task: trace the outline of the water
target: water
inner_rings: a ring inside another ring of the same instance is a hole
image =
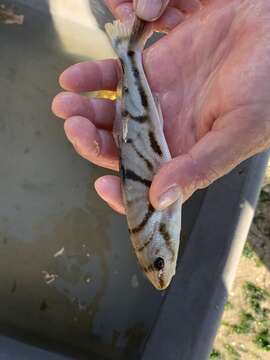
[[[17,5],[16,12],[25,15],[24,25],[0,25],[0,65],[2,70],[0,74],[0,165],[0,289],[1,299],[0,316],[1,332],[13,335],[47,347],[55,347],[88,355],[94,353],[108,359],[137,359],[144,343],[152,328],[164,297],[148,284],[138,267],[130,245],[125,219],[115,214],[98,198],[93,189],[93,180],[106,172],[91,165],[77,155],[64,136],[62,121],[54,118],[50,109],[51,100],[59,89],[57,77],[63,69],[77,61],[85,60],[87,52],[91,57],[106,57],[109,47],[103,46],[102,34],[95,27],[91,27],[92,35],[96,31],[98,35],[89,37],[85,28],[57,17],[53,18],[46,13],[23,5]],[[184,222],[184,231],[187,238],[199,208],[194,212],[189,204]],[[72,35],[76,34],[76,47]],[[42,6],[45,11],[45,1]]]

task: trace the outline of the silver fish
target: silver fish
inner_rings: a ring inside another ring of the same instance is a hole
[[[116,142],[119,148],[121,184],[130,237],[140,265],[147,277],[156,289],[162,290],[168,287],[175,272],[180,239],[181,219],[181,202],[177,201],[167,209],[160,211],[154,209],[149,201],[149,189],[154,176],[162,165],[172,159],[163,133],[163,119],[160,106],[157,99],[152,93],[145,74],[142,61],[142,54],[145,44],[151,33],[145,22],[136,17],[133,21],[122,23],[118,21],[106,24],[105,28],[114,49],[119,58],[122,71],[122,78],[118,88],[117,113],[114,132]]]

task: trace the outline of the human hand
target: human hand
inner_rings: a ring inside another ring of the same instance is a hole
[[[268,78],[270,71],[270,4],[268,0],[245,0],[215,0],[193,15],[144,53],[144,66],[151,88],[160,100],[164,118],[164,131],[173,159],[162,167],[154,178],[150,191],[150,199],[153,205],[158,208],[166,206],[175,200],[175,188],[180,189],[185,200],[197,189],[205,187],[234,168],[239,163],[251,156],[266,149],[270,144],[270,82]],[[95,164],[116,170],[118,169],[118,153],[111,134],[115,111],[113,101],[86,98],[76,93],[104,89],[115,90],[120,74],[116,60],[106,60],[77,64],[68,69],[60,76],[60,84],[67,92],[59,94],[54,100],[52,108],[56,115],[65,119],[65,133],[79,154]],[[119,177],[106,176],[96,181],[96,189],[102,198],[116,210],[123,213],[124,209],[121,198]],[[169,196],[163,196],[170,189]]]
[[[199,10],[202,1],[211,1],[209,0],[150,0],[105,0],[107,5],[115,16],[120,19],[123,20],[135,12],[137,16],[147,21],[154,21],[153,25],[156,30],[163,31],[169,31],[184,20],[186,15],[187,16]]]

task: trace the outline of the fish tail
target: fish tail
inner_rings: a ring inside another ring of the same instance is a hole
[[[123,22],[117,20],[112,23],[108,23],[105,25],[105,29],[111,41],[113,47],[117,53],[119,57],[120,57],[129,50],[143,50],[146,42],[152,33],[149,28],[146,24],[146,22],[142,20],[137,17],[135,17],[133,21],[129,21]]]
[[[127,23],[122,23],[118,20],[117,20],[112,23],[107,23],[105,26],[106,33],[107,33],[114,49],[121,58],[122,54],[127,52],[129,45],[131,34],[132,27],[131,27],[130,23],[126,22]]]

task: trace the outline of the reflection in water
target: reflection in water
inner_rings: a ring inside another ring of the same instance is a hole
[[[139,283],[138,278],[136,274],[134,274],[131,279],[131,285],[133,288],[137,288],[139,285]]]
[[[24,16],[15,14],[13,9],[11,8],[6,9],[5,5],[1,4],[0,5],[0,23],[3,23],[8,25],[15,24],[22,25],[24,20]]]
[[[68,53],[82,57],[98,59],[102,59],[108,57],[113,56],[113,52],[105,34],[99,27],[95,17],[92,12],[88,0],[66,0],[63,7],[63,0],[49,0],[50,11],[51,13],[55,29],[58,35],[64,50]],[[99,10],[102,14],[102,3],[100,0],[98,5],[95,1],[95,10]],[[67,28],[67,22],[69,23]]]
[[[106,288],[108,279],[106,265],[106,261],[102,260],[102,256],[98,256],[95,254],[90,254],[90,249],[84,244],[81,249],[77,254],[69,254],[62,248],[60,254],[58,251],[55,262],[55,268],[57,269],[57,273],[50,273],[44,269],[43,273],[46,284],[51,286],[68,298],[70,302],[78,306],[79,310],[86,310],[93,318],[97,310],[101,295],[102,296]]]

